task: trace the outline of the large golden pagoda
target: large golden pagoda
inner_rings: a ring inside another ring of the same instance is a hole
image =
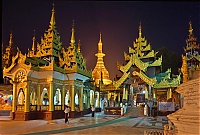
[[[100,39],[98,45],[98,52],[94,55],[97,56],[97,62],[95,67],[93,71],[92,72],[92,78],[96,79],[95,80],[95,85],[99,85],[99,81],[102,79],[104,85],[107,85],[112,83],[112,82],[109,77],[109,73],[106,68],[104,64],[103,58],[105,55],[102,51],[102,39],[101,35],[102,36],[100,32]]]

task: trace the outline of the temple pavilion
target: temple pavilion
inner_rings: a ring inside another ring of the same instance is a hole
[[[70,117],[80,116],[90,111],[90,104],[93,104],[90,98],[94,93],[94,91],[90,89],[92,88],[87,86],[85,82],[92,77],[92,72],[86,69],[86,61],[83,57],[80,46],[80,40],[77,46],[75,40],[75,34],[74,23],[73,21],[71,37],[69,46],[65,49],[62,45],[59,34],[56,28],[55,14],[54,5],[53,7],[49,27],[41,38],[40,43],[36,43],[36,38],[37,37],[33,36],[32,43],[32,48],[28,50],[28,54],[23,54],[18,47],[14,55],[11,50],[13,47],[12,32],[10,35],[10,40],[5,52],[3,55],[3,77],[12,84],[13,95],[12,108],[12,119],[15,120],[47,119],[50,120],[50,119],[63,118],[65,105],[69,106],[71,110]]]
[[[129,52],[124,54],[124,58],[127,64],[121,64],[117,63],[118,69],[122,73],[121,77],[116,78],[116,79],[113,83],[109,85],[105,85],[101,90],[115,90],[115,92],[120,93],[113,96],[108,96],[108,101],[121,102],[124,104],[126,103],[132,106],[132,105],[136,106],[140,104],[148,104],[149,108],[157,107],[157,103],[162,102],[180,102],[175,100],[180,95],[175,94],[172,96],[176,87],[180,84],[180,74],[172,77],[171,72],[171,68],[164,72],[162,72],[162,56],[157,58],[157,52],[152,49],[151,45],[147,41],[142,35],[142,28],[140,23],[139,28],[139,37],[133,43],[133,47],[129,47]]]

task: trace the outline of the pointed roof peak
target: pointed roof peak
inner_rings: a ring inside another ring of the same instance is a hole
[[[189,28],[188,32],[189,30],[189,35],[193,35],[193,32],[192,23],[193,22],[189,21]]]
[[[142,28],[141,23],[140,21],[139,30],[139,37],[143,36],[142,35]]]
[[[54,4],[53,2],[52,13],[50,23],[50,25],[51,27],[55,25],[55,13]]]
[[[74,19],[72,23],[72,29],[71,38],[70,42],[71,40],[71,44],[74,44],[75,42],[75,36],[74,23]]]

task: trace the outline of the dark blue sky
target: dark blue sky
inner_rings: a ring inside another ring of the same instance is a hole
[[[133,45],[133,41],[138,37],[138,30],[139,22],[142,22],[142,33],[155,50],[160,48],[165,47],[180,54],[180,58],[183,52],[183,48],[185,45],[185,41],[188,36],[189,21],[192,21],[195,36],[200,40],[200,2],[139,2],[130,1],[122,2],[118,1],[104,2],[85,1],[85,2],[76,1],[76,2],[60,0],[54,0],[55,5],[57,30],[60,34],[63,46],[67,47],[69,44],[71,32],[72,20],[75,20],[75,33],[76,43],[81,39],[81,50],[86,60],[88,70],[95,68],[96,61],[95,53],[97,53],[97,46],[99,39],[99,33],[102,32],[103,51],[106,55],[104,61],[107,69],[110,73],[110,78],[113,79],[118,72],[117,69],[116,62],[125,63],[123,54],[124,52],[128,53],[128,47]],[[40,44],[40,38],[48,28],[51,15],[52,5],[52,0],[2,0],[2,41],[4,45],[8,45],[9,39],[9,35],[12,30],[13,36],[13,42],[14,46],[18,46],[23,53],[27,53],[28,48],[31,48],[34,29],[36,32],[36,39]]]

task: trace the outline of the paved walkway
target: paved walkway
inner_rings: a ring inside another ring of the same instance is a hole
[[[77,134],[79,135],[84,134],[93,134],[97,135],[110,134],[118,134],[125,135],[123,134],[129,135],[127,134],[136,135],[142,135],[144,134],[144,130],[153,130],[151,129],[163,130],[163,125],[167,123],[167,117],[159,117],[155,118],[149,117],[122,117],[114,115],[105,115],[102,113],[95,113],[95,117],[91,117],[91,114],[85,115],[84,117],[76,118],[71,118],[69,119],[70,123],[64,123],[64,119],[48,120],[40,120],[20,121],[16,121],[8,120],[11,118],[3,116],[5,117],[0,116],[0,133],[1,135],[12,134],[23,134],[27,134],[31,135],[38,134],[44,135],[45,134],[57,134],[61,135],[68,134],[72,134],[70,135]]]

